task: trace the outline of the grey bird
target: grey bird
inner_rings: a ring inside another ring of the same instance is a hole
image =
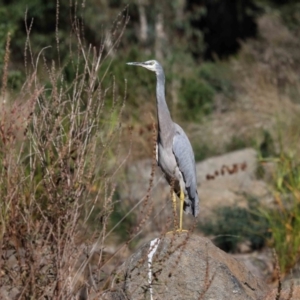
[[[196,217],[199,212],[199,199],[197,189],[197,182],[194,153],[190,141],[182,128],[172,120],[165,98],[165,78],[164,71],[160,63],[155,60],[151,60],[143,62],[127,62],[128,65],[140,66],[156,73],[157,82],[156,87],[157,111],[158,127],[156,159],[158,164],[164,173],[169,184],[174,187],[173,196],[173,204],[176,210],[176,197],[174,193],[180,198],[180,210],[179,231],[182,231],[182,217],[183,211]]]

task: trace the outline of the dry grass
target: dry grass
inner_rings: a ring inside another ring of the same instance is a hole
[[[296,300],[298,297],[300,289],[299,286],[294,287],[294,283],[292,282],[288,288],[283,289],[282,284],[282,280],[281,271],[280,269],[278,257],[274,249],[275,268],[274,271],[275,271],[276,281],[277,283],[275,288],[270,290],[264,298],[264,300]]]
[[[203,300],[206,292],[207,292],[211,285],[213,281],[216,274],[215,271],[212,275],[210,279],[210,277],[209,271],[210,273],[209,264],[208,252],[207,253],[206,256],[206,262],[205,275],[204,288],[198,299],[199,300]],[[207,252],[208,251],[208,247],[207,246]]]
[[[35,298],[68,299],[75,298],[82,293],[97,293],[105,287],[105,264],[109,258],[103,247],[109,237],[109,221],[115,205],[114,195],[116,187],[116,177],[130,153],[130,141],[125,149],[120,146],[122,131],[122,115],[125,107],[126,89],[123,95],[117,94],[116,84],[112,78],[109,86],[104,86],[102,82],[108,71],[102,67],[103,61],[111,59],[109,53],[118,46],[129,18],[124,10],[118,17],[112,29],[110,38],[112,42],[111,49],[97,49],[89,45],[85,45],[79,21],[74,17],[73,37],[77,42],[77,48],[70,53],[70,59],[74,72],[74,80],[70,83],[64,80],[64,66],[60,67],[60,62],[47,61],[43,54],[44,49],[35,57],[30,48],[30,32],[32,25],[27,29],[28,36],[25,48],[25,63],[27,78],[18,96],[7,102],[7,72],[9,61],[9,35],[7,43],[1,93],[0,144],[0,231],[1,267],[0,282],[2,297],[13,299]],[[60,5],[58,1],[57,6],[57,25]],[[91,231],[90,222],[97,223]],[[39,76],[40,71],[44,73],[42,82]],[[57,49],[60,41],[57,37]]]

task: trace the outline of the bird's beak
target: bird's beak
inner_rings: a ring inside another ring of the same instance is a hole
[[[129,65],[142,66],[143,66],[143,63],[137,62],[128,62],[125,64]]]

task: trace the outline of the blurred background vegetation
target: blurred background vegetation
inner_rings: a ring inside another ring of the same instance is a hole
[[[239,103],[244,88],[241,83],[241,68],[246,69],[248,63],[261,58],[262,63],[275,67],[279,77],[278,89],[287,93],[294,101],[298,101],[298,88],[285,82],[291,78],[278,72],[287,67],[283,57],[281,64],[273,66],[272,56],[267,49],[270,45],[268,36],[264,36],[259,27],[259,20],[264,16],[279,19],[281,25],[296,39],[299,34],[300,18],[298,1],[289,1],[265,0],[233,0],[197,1],[179,0],[167,3],[159,1],[138,0],[129,2],[127,13],[131,16],[124,35],[120,42],[118,54],[113,51],[105,62],[109,68],[109,74],[113,74],[120,90],[124,89],[124,78],[129,79],[127,120],[132,124],[145,125],[145,116],[149,111],[155,114],[154,91],[155,79],[151,73],[126,67],[125,61],[141,61],[153,58],[161,61],[166,70],[167,82],[167,98],[174,118],[187,123],[186,127],[192,123],[200,124],[215,113],[222,118],[222,113],[232,109],[233,103]],[[0,0],[0,75],[2,75],[5,44],[7,33],[11,35],[11,57],[8,80],[10,91],[18,90],[24,81],[26,73],[24,66],[24,56],[30,55],[29,51],[24,51],[27,37],[26,31],[30,31],[30,50],[35,60],[42,48],[52,46],[42,52],[49,61],[58,57],[66,79],[72,81],[76,70],[67,62],[75,58],[70,57],[70,44],[74,39],[73,22],[83,23],[82,29],[86,44],[98,47],[103,43],[108,50],[111,42],[108,34],[114,35],[112,21],[124,8],[128,2],[123,0],[92,0],[79,3],[72,1],[49,1],[42,3],[36,0],[28,1],[10,1]],[[210,141],[206,143],[195,138],[192,133],[192,142],[197,149],[196,158],[201,159],[228,149],[239,148],[246,145],[257,146],[263,142],[263,136],[259,140],[243,136],[229,135],[220,146]],[[280,40],[275,42],[280,50],[273,55],[282,56],[281,50],[288,52],[297,46],[297,42],[289,42],[280,46]],[[293,59],[288,53],[286,60],[294,60],[292,68],[297,70],[299,55]],[[243,50],[243,44],[248,40],[254,40],[249,47]],[[55,46],[59,39],[59,47]],[[57,15],[57,5],[60,11]],[[144,153],[149,156],[146,149]]]
[[[251,38],[257,37],[257,18],[271,10],[280,16],[289,29],[297,32],[300,17],[297,12],[300,4],[295,1],[286,1],[283,6],[280,1],[239,0],[229,1],[196,1],[178,0],[172,3],[163,3],[156,1],[141,0],[131,2],[128,7],[130,20],[120,46],[122,50],[118,53],[111,71],[121,79],[124,75],[124,69],[118,65],[125,66],[120,62],[137,59],[141,60],[154,57],[162,61],[170,76],[176,76],[184,89],[179,97],[187,96],[187,105],[194,109],[195,105],[200,111],[203,106],[204,113],[210,113],[209,103],[212,99],[213,93],[223,91],[229,94],[230,86],[226,79],[226,70],[221,70],[212,63],[229,57],[238,53],[241,41]],[[17,77],[17,69],[24,76],[18,64],[24,64],[24,47],[26,39],[26,26],[28,30],[32,21],[31,44],[33,54],[37,55],[42,48],[56,43],[56,6],[59,5],[59,24],[57,35],[60,40],[60,56],[62,61],[68,59],[70,34],[72,27],[72,13],[76,12],[78,17],[84,21],[85,38],[88,44],[99,46],[104,38],[106,32],[110,30],[112,20],[127,5],[128,1],[118,0],[92,0],[87,3],[77,4],[73,1],[63,2],[49,1],[45,4],[35,0],[27,1],[7,1],[1,0],[0,5],[1,30],[0,39],[1,51],[0,56],[3,61],[4,48],[7,32],[11,33],[12,39],[11,47],[12,57],[11,78]],[[197,82],[200,86],[199,98],[199,103],[195,103],[186,90],[190,90]],[[53,48],[45,52],[46,58],[53,58],[57,56],[57,49]],[[190,84],[189,76],[194,79]],[[178,72],[179,64],[181,72]]]
[[[0,0],[0,76],[3,77],[4,67],[5,45],[8,32],[11,37],[7,95],[8,99],[20,90],[26,78],[27,70],[32,67],[26,62],[25,56],[31,56],[36,60],[42,48],[52,46],[43,51],[45,59],[58,61],[58,67],[67,82],[72,82],[77,70],[72,61],[77,59],[70,51],[70,44],[76,44],[74,23],[81,24],[85,46],[105,47],[101,70],[108,70],[99,81],[105,86],[110,86],[112,81],[117,83],[115,88],[122,93],[127,87],[126,108],[123,115],[124,124],[132,126],[134,140],[129,161],[151,156],[151,130],[147,130],[152,122],[150,115],[155,116],[155,78],[152,73],[138,68],[129,68],[125,63],[129,61],[143,61],[154,58],[160,61],[165,68],[167,81],[167,100],[174,119],[179,121],[189,133],[198,161],[214,155],[250,146],[256,148],[264,159],[270,157],[280,157],[279,162],[284,162],[273,185],[278,186],[278,180],[290,175],[299,180],[298,164],[299,158],[295,154],[299,149],[300,59],[300,1],[258,0],[185,0],[167,1],[133,0],[129,2],[122,0],[94,0],[78,2],[72,1]],[[262,224],[261,235],[258,240],[251,234],[250,238],[256,248],[263,244],[262,238],[269,238],[268,226],[273,226],[278,234],[274,235],[280,245],[285,243],[283,228],[295,221],[299,222],[298,183],[285,185],[286,190],[279,192],[295,194],[296,202],[292,221],[291,214],[284,210],[285,218],[281,225],[264,212],[262,220],[256,211],[250,213],[244,210],[224,210],[220,222],[226,223],[226,219],[232,218],[232,224],[227,222],[228,229],[219,224],[208,224],[203,230],[212,233],[247,235],[237,224],[246,220]],[[130,19],[123,36],[114,50],[110,51],[118,21],[118,13],[121,18],[128,14]],[[117,223],[123,213],[116,210],[112,216],[113,223]],[[237,246],[223,241],[223,249],[232,250]],[[286,157],[293,156],[294,165],[286,165]],[[127,227],[122,226],[120,233],[125,241]],[[43,69],[38,69],[39,77],[43,78]],[[26,39],[30,30],[30,42]],[[45,75],[45,86],[49,79]],[[299,252],[298,247],[294,256]]]

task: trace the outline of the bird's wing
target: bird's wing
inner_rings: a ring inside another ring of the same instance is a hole
[[[197,182],[196,173],[195,160],[193,150],[189,140],[182,128],[177,124],[175,124],[175,130],[176,128],[175,134],[173,138],[173,152],[177,161],[178,167],[182,174],[184,179],[189,198],[195,203],[193,203],[195,210],[196,215],[198,211],[198,203]]]

